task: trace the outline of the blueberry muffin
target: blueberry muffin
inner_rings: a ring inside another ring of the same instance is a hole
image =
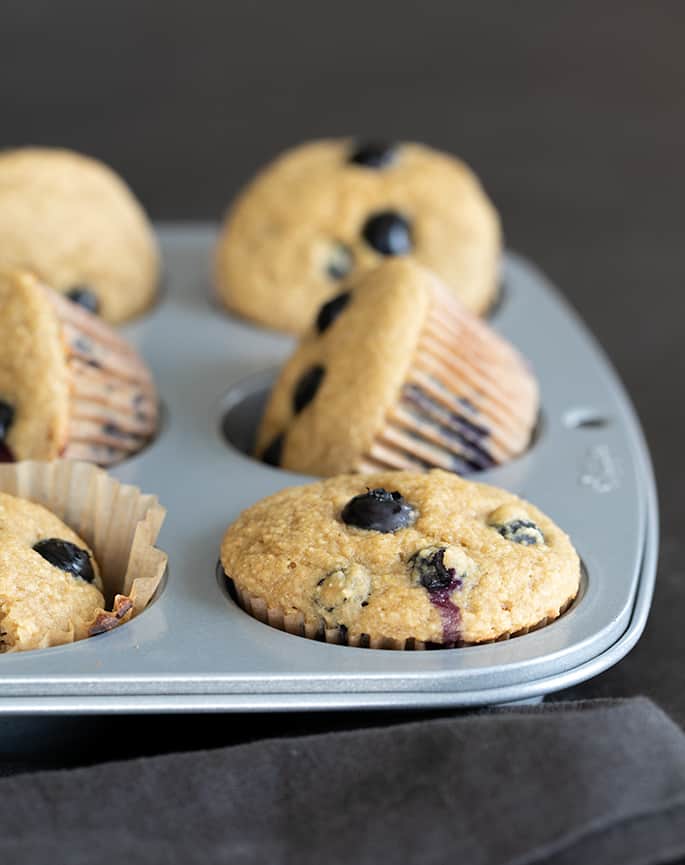
[[[536,381],[518,352],[481,320],[466,311],[434,275],[409,259],[390,261],[360,277],[322,307],[311,331],[305,336],[283,368],[272,391],[258,432],[256,454],[268,463],[304,473],[325,476],[348,472],[438,467],[464,474],[485,469],[514,457],[526,450],[538,415],[538,392]]]
[[[0,652],[21,651],[59,645],[87,637],[104,604],[100,572],[91,551],[83,540],[47,509],[37,504],[0,492]]]
[[[0,152],[0,268],[20,268],[29,270],[59,291],[79,300],[110,322],[117,323],[140,314],[154,302],[159,275],[159,259],[156,241],[145,213],[125,183],[110,168],[95,160],[67,150],[43,148],[23,148]]]
[[[540,510],[504,490],[468,481],[438,469],[427,473],[389,472],[364,477],[345,475],[301,487],[285,489],[245,510],[225,534],[221,548],[221,564],[243,609],[265,622],[295,634],[356,646],[408,649],[436,646],[446,648],[494,641],[525,633],[557,618],[578,594],[580,575],[580,561],[568,537]]]
[[[44,285],[28,273],[0,273],[0,460],[51,460],[59,457],[86,460],[102,465],[111,465],[140,450],[155,433],[157,425],[157,398],[152,377],[136,352],[98,317]]]
[[[458,159],[419,144],[360,143],[349,140],[324,140],[307,143],[286,152],[259,173],[232,205],[227,215],[216,252],[216,281],[219,297],[230,310],[267,326],[298,333],[310,326],[318,306],[340,291],[340,281],[377,265],[387,257],[410,256],[437,273],[467,308],[480,315],[488,309],[496,295],[501,241],[498,215],[471,170]]]

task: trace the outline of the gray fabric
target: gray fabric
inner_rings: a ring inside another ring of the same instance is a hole
[[[493,712],[396,726],[289,739],[266,740],[219,750],[158,757],[71,770],[0,779],[0,856],[4,862],[49,863],[59,849],[73,865],[116,862],[139,863],[255,863],[314,865],[321,863],[422,863],[464,862],[472,865],[605,862],[626,865],[663,862],[685,854],[685,734],[659,709],[646,698]]]

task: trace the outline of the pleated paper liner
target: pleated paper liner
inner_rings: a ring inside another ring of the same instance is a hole
[[[158,424],[158,402],[153,379],[137,352],[106,323],[46,286],[41,286],[60,321],[69,374],[70,394],[70,418],[66,442],[61,455],[66,459],[91,461],[103,466],[112,465],[141,450],[154,437]]]
[[[418,651],[459,648],[505,641],[545,627],[567,611],[575,599],[576,595],[568,599],[561,607],[557,615],[543,619],[531,626],[502,634],[495,639],[481,641],[477,643],[462,641],[451,644],[427,642],[411,638],[403,640],[380,635],[352,634],[344,627],[327,627],[323,621],[307,621],[301,612],[285,613],[282,608],[270,606],[265,600],[241,589],[226,575],[219,562],[218,571],[227,583],[230,594],[244,611],[260,622],[290,634],[318,641],[355,647],[403,651]]]
[[[467,312],[446,291],[435,288],[433,301],[408,373],[396,403],[387,414],[384,426],[360,461],[359,470],[366,472],[388,469],[418,469],[437,467],[465,474],[505,462],[523,453],[530,442],[537,420],[539,401],[537,383],[522,356],[486,324]]]
[[[101,572],[107,609],[98,610],[89,628],[90,637],[108,631],[139,615],[148,605],[155,595],[166,571],[168,556],[154,546],[166,514],[155,495],[144,494],[135,486],[122,484],[104,471],[89,463],[59,460],[52,462],[25,461],[0,465],[0,491],[41,504],[51,511],[85,540],[92,550]]]

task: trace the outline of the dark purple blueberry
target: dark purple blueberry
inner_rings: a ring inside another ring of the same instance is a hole
[[[411,563],[421,584],[430,592],[439,591],[448,588],[457,581],[457,575],[454,568],[447,568],[444,563],[445,547],[441,547],[431,551],[429,555],[425,556],[418,554],[412,558]]]
[[[395,160],[397,153],[396,145],[390,143],[378,141],[365,141],[357,144],[349,158],[350,162],[367,168],[376,169],[381,169],[387,167]]]
[[[344,523],[366,530],[388,533],[407,527],[413,523],[416,517],[416,512],[404,499],[398,491],[389,492],[382,488],[377,488],[352,498],[344,507],[341,515]]]
[[[79,305],[92,314],[98,314],[100,306],[99,300],[96,294],[87,286],[75,286],[66,293],[66,296],[73,302]]]
[[[0,399],[0,442],[5,440],[13,423],[15,415],[15,410],[12,405]]]
[[[322,333],[332,324],[348,303],[351,297],[350,292],[342,292],[331,299],[321,306],[316,321],[316,326],[319,333]]]
[[[72,344],[74,349],[80,353],[88,355],[92,354],[93,350],[93,345],[91,341],[87,338],[83,336],[79,336],[74,339]]]
[[[349,248],[343,244],[337,243],[333,248],[326,267],[327,273],[330,278],[337,281],[343,279],[349,274],[353,267],[354,263],[353,255]]]
[[[128,436],[126,432],[125,432],[119,427],[115,423],[108,422],[103,425],[102,428],[103,433],[106,435],[119,438]]]
[[[284,434],[281,433],[275,437],[265,449],[262,454],[261,458],[264,463],[277,467],[280,466],[284,441]]]
[[[95,576],[89,552],[68,541],[54,538],[39,541],[32,548],[50,563],[61,570],[66,572],[89,583],[94,582]]]
[[[385,211],[374,214],[369,218],[364,226],[362,233],[366,242],[379,253],[386,256],[404,255],[410,252],[412,247],[411,229],[408,221],[400,214],[394,211]]]
[[[296,385],[293,396],[293,404],[295,413],[301,412],[314,398],[325,374],[325,367],[317,365],[307,370],[300,378]]]
[[[505,539],[524,545],[530,545],[545,544],[545,539],[543,533],[535,523],[529,520],[519,519],[515,519],[496,528]]]

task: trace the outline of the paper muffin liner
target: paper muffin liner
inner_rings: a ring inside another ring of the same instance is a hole
[[[459,648],[505,641],[540,629],[552,623],[570,608],[577,595],[570,598],[563,604],[556,616],[545,618],[531,626],[501,634],[497,638],[477,642],[460,641],[449,645],[410,638],[403,640],[386,636],[363,634],[351,636],[345,627],[327,627],[323,620],[316,622],[307,621],[303,613],[299,612],[286,613],[282,608],[270,605],[267,601],[238,587],[233,580],[224,574],[232,595],[243,610],[254,618],[268,625],[293,635],[324,642],[362,648],[381,649],[403,651],[411,650],[416,651]]]
[[[101,319],[47,287],[41,286],[60,321],[69,377],[70,405],[67,439],[59,456],[72,460],[85,460],[103,466],[113,465],[141,450],[156,434],[158,423],[158,402],[153,377],[136,351]]]
[[[92,549],[101,573],[107,609],[97,610],[89,630],[90,637],[111,630],[141,613],[154,597],[166,571],[168,555],[154,546],[166,514],[156,496],[142,493],[136,486],[122,484],[104,471],[89,463],[59,460],[52,462],[25,461],[0,465],[0,491],[43,505],[77,533]]]
[[[537,383],[521,355],[486,324],[467,311],[449,293],[435,287],[432,303],[407,375],[397,401],[387,414],[383,427],[361,459],[357,470],[368,472],[390,469],[421,469],[437,467],[463,474],[488,468],[520,455],[529,445],[537,419],[539,403]]]

